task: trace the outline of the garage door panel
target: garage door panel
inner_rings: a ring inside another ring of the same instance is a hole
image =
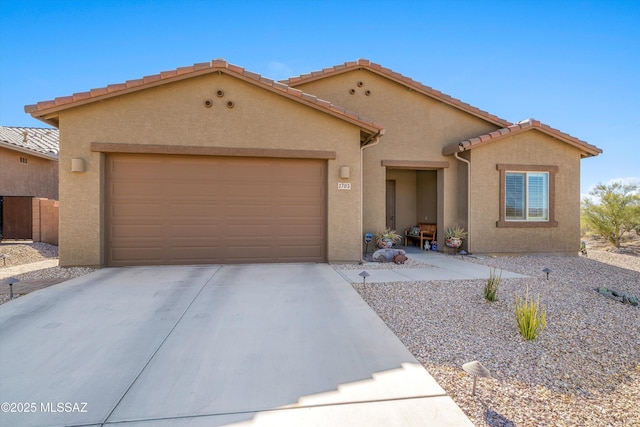
[[[326,161],[298,159],[224,158],[225,157],[112,154],[107,156],[106,191],[106,252],[108,265],[136,265],[271,262],[324,262],[326,254]]]
[[[162,248],[158,247],[137,247],[132,249],[124,248],[119,248],[111,250],[111,255],[113,260],[124,265],[138,265],[142,262],[158,261],[162,259]]]
[[[244,200],[248,197],[253,198],[266,198],[273,197],[273,186],[271,185],[247,181],[249,182],[230,182],[227,186],[229,193],[228,199]]]
[[[240,221],[233,223],[229,223],[226,228],[227,234],[225,239],[231,240],[238,239],[256,239],[262,237],[267,238],[271,238],[273,234],[273,228],[271,224],[244,224]]]
[[[298,190],[291,189],[284,193],[277,196],[278,200],[282,202],[295,203],[311,203],[318,199],[323,197],[324,191],[319,189],[307,188],[303,188]]]
[[[162,240],[157,237],[161,234],[165,228],[161,225],[155,225],[146,223],[148,224],[141,224],[129,225],[131,224],[120,225],[113,230],[112,237],[115,239],[138,239],[151,238],[155,239],[159,242]],[[129,237],[134,236],[136,237]]]
[[[203,198],[200,203],[196,204],[191,203],[182,205],[178,204],[171,204],[162,208],[166,210],[166,215],[176,218],[185,218],[185,222],[189,222],[200,219],[211,222],[217,222],[217,218],[224,215],[224,206],[217,203],[212,203]]]
[[[128,202],[120,200],[119,203],[110,206],[110,214],[113,219],[118,220],[119,218],[132,219],[138,217],[142,219],[147,219],[151,220],[154,218],[162,218],[161,212],[164,207],[161,203],[140,203]]]
[[[158,185],[157,180],[139,181],[132,181],[126,182],[112,182],[112,194],[117,194],[119,198],[128,198],[135,199],[141,194],[145,194],[151,198],[157,191],[157,187]],[[162,194],[157,194],[157,198],[161,198]]]
[[[181,247],[177,246],[171,248],[169,252],[169,262],[187,259],[193,260],[193,263],[211,264],[213,260],[219,260],[224,254],[224,249],[216,246],[211,247],[203,246],[189,246]]]
[[[301,225],[292,224],[280,226],[279,232],[283,237],[292,238],[297,238],[305,240],[314,240],[322,235],[323,231],[320,227],[313,225],[299,224]]]
[[[277,207],[278,215],[282,218],[299,218],[314,221],[314,222],[323,216],[323,212],[322,207],[318,206],[301,205],[299,204],[293,205],[289,204],[283,205]]]
[[[248,204],[237,205],[233,204],[227,205],[225,210],[228,216],[234,217],[240,219],[240,218],[248,224],[255,220],[259,222],[261,219],[273,217],[273,207],[270,205],[256,203],[252,204]]]
[[[185,239],[200,241],[209,241],[213,238],[210,236],[224,235],[225,231],[219,224],[205,224],[175,224],[167,227],[167,231],[174,241],[178,241],[183,236],[189,236]]]
[[[318,248],[314,246],[302,246],[296,245],[294,246],[282,246],[280,252],[280,256],[284,258],[291,259],[298,257],[312,258],[320,255],[318,252]]]

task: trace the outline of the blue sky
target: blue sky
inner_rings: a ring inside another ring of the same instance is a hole
[[[24,113],[24,105],[218,58],[277,80],[364,57],[486,111],[513,122],[532,117],[605,150],[601,156],[582,160],[581,193],[586,194],[593,185],[619,179],[640,181],[640,1],[304,1],[216,1],[42,1],[0,1],[0,124],[10,126],[47,126]]]

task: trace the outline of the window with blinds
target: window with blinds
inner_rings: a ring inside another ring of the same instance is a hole
[[[549,176],[548,172],[506,172],[505,177],[505,216],[507,221],[549,221]]]

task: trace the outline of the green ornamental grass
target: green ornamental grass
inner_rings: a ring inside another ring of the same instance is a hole
[[[487,301],[492,302],[497,301],[497,297],[498,289],[501,281],[502,269],[499,275],[495,275],[495,268],[490,270],[490,276],[485,285],[484,290],[484,296]]]
[[[546,328],[546,311],[544,307],[539,304],[539,294],[536,302],[529,297],[528,286],[527,284],[524,301],[520,296],[516,295],[515,300],[515,306],[516,320],[519,331],[526,340],[535,340],[538,335]]]

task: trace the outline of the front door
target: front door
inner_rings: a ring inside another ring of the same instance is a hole
[[[393,230],[396,230],[395,212],[396,198],[396,184],[395,180],[387,180],[386,183],[386,227]]]

